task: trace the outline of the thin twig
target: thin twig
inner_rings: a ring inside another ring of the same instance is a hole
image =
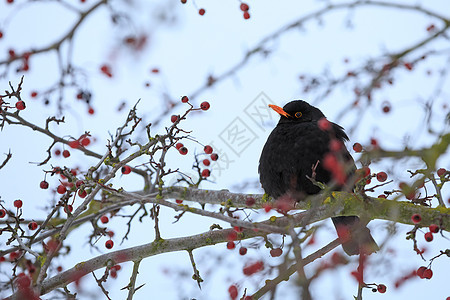
[[[128,288],[129,292],[128,293],[127,300],[132,300],[135,292],[136,291],[135,286],[137,278],[139,267],[141,261],[140,259],[136,261],[134,261],[134,262],[132,274],[130,278],[130,283],[129,281]]]

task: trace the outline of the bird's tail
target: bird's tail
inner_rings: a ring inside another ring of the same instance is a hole
[[[365,226],[361,224],[359,217],[355,216],[340,216],[338,217],[333,217],[332,220],[336,229],[338,236],[342,243],[342,246],[345,252],[349,255],[370,254],[379,250],[379,248],[377,244],[371,235],[369,229]]]

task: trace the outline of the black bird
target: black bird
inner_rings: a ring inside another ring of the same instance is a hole
[[[356,167],[353,159],[343,144],[348,138],[342,127],[326,120],[324,114],[317,108],[302,100],[296,100],[288,103],[282,108],[275,105],[268,105],[281,116],[277,125],[268,137],[261,154],[259,165],[260,182],[266,194],[276,199],[282,196],[288,196],[300,201],[309,195],[318,194],[321,190],[309,177],[319,182],[326,184],[334,190],[353,190],[353,184],[347,184],[347,179],[354,182],[354,175]],[[369,229],[362,224],[357,216],[341,216],[331,218],[342,242],[343,250],[349,255],[356,255],[362,253],[368,254],[380,250],[371,235]]]

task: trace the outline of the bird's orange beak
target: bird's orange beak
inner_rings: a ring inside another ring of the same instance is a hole
[[[274,111],[283,116],[287,117],[291,117],[288,113],[283,110],[284,109],[276,105],[269,104],[268,106],[274,110]]]

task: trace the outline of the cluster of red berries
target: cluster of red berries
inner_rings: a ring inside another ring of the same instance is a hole
[[[240,10],[243,11],[243,15],[244,19],[248,19],[250,18],[249,9],[249,5],[245,3],[241,3],[240,6]]]
[[[416,271],[417,276],[421,278],[422,279],[431,279],[433,275],[432,269],[422,266]]]
[[[335,153],[330,152],[325,155],[323,162],[324,168],[331,172],[333,178],[337,183],[344,186],[347,180],[347,175],[345,171],[345,166],[340,162],[335,154]]]
[[[440,229],[438,225],[434,224],[432,224],[427,228],[429,228],[429,232],[426,232],[424,236],[424,237],[427,242],[431,242],[433,239],[433,233],[438,233]]]
[[[433,239],[433,233],[438,233],[440,229],[438,225],[434,224],[432,224],[428,226],[429,232],[424,233],[424,237],[427,242],[431,242]],[[417,224],[421,222],[421,218],[420,214],[413,214],[411,218],[414,224]]]
[[[121,267],[120,265],[116,265],[112,267],[111,267],[110,271],[110,275],[112,278],[116,278],[117,277],[117,273],[120,269],[121,271]]]
[[[68,144],[71,148],[76,149],[83,147],[85,147],[89,145],[91,141],[87,135],[88,134],[84,134],[77,139],[70,141]]]

